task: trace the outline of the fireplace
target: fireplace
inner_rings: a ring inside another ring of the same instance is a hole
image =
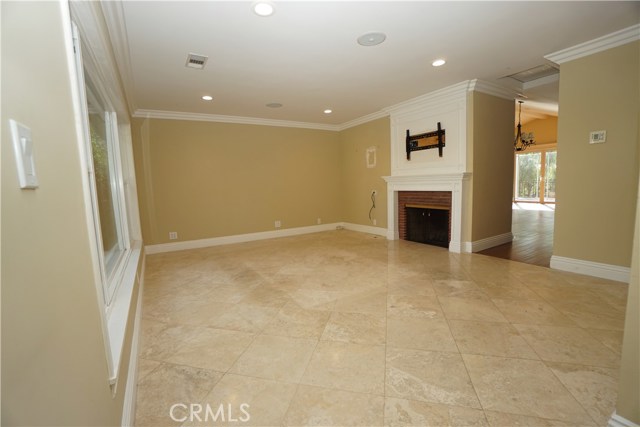
[[[407,240],[444,247],[448,247],[451,239],[451,205],[452,195],[450,191],[399,191],[398,196],[398,230],[400,239]]]
[[[463,225],[466,220],[465,214],[467,210],[463,206],[468,189],[467,184],[471,175],[470,173],[453,173],[451,174],[410,175],[388,176],[384,178],[387,183],[388,205],[388,221],[389,225],[387,237],[392,240],[399,239],[407,239],[407,204],[410,208],[427,209],[431,210],[431,214],[442,217],[442,212],[434,213],[435,209],[446,212],[447,224],[447,238],[449,250],[453,252],[471,252],[468,242],[463,242]],[[445,247],[444,238],[440,237],[438,243]],[[436,232],[442,237],[442,231]]]

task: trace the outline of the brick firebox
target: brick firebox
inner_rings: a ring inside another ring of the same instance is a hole
[[[452,191],[398,191],[398,230],[400,239],[406,240],[407,234],[406,205],[422,205],[447,208],[449,213],[449,227],[448,231],[449,241],[451,240],[451,219]]]

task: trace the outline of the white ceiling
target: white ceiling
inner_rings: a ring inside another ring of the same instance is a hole
[[[546,63],[546,55],[636,24],[640,21],[640,2],[516,2],[284,1],[274,0],[275,14],[267,18],[254,15],[249,1],[126,1],[122,3],[130,66],[125,75],[128,101],[134,109],[248,117],[336,125],[343,124],[420,95],[469,79],[481,79],[523,91],[507,76]],[[524,105],[552,115],[557,108],[557,81],[524,91],[530,101]],[[370,31],[384,32],[388,37],[383,44],[371,47],[360,46],[355,39]],[[209,56],[205,70],[186,69],[185,60],[189,52]],[[434,69],[430,63],[437,58],[447,59],[447,65]],[[264,106],[273,102],[283,103],[283,108],[274,109]],[[208,103],[199,98],[206,93],[215,99]],[[329,115],[322,113],[327,107],[334,111]]]

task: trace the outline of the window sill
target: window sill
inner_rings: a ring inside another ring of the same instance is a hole
[[[142,241],[134,241],[125,262],[124,272],[118,285],[117,289],[107,313],[107,323],[110,365],[109,382],[113,387],[117,382],[119,369],[123,354],[122,354],[124,346],[131,307],[136,282],[140,283],[142,268],[141,262],[143,261]]]

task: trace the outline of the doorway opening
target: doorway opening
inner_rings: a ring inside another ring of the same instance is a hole
[[[512,218],[512,231],[514,238],[512,242],[490,248],[477,253],[545,267],[549,267],[553,248],[554,219],[555,209],[555,204],[530,203],[513,203]]]

